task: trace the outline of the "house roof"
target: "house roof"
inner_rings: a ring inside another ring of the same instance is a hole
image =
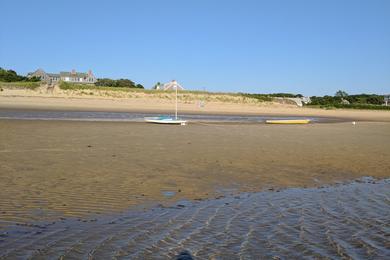
[[[51,73],[47,73],[48,76],[53,77],[60,77],[60,74]]]
[[[31,76],[37,75],[39,76],[46,75],[50,77],[68,77],[79,78],[83,78],[85,79],[90,77],[94,77],[94,74],[93,76],[92,71],[87,72],[89,73],[84,73],[72,71],[73,72],[67,72],[63,71],[59,73],[47,73],[42,69],[38,69],[34,72],[31,72],[26,75]]]
[[[84,78],[88,77],[88,74],[86,73],[74,72],[76,73],[68,72],[60,72],[60,76],[63,77],[71,77]]]
[[[39,76],[47,74],[46,72],[41,69],[37,69],[36,71],[28,73],[27,76],[31,77],[34,76],[38,75]]]

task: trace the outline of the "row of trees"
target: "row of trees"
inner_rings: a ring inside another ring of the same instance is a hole
[[[18,75],[15,71],[11,70],[6,70],[0,67],[0,81],[5,82],[18,82],[22,81],[29,82],[36,82],[40,81],[40,79],[36,77],[29,78],[24,76]]]
[[[94,84],[97,86],[116,87],[131,88],[138,88],[143,89],[144,87],[140,84],[136,84],[132,81],[128,79],[120,79],[116,80],[107,78],[101,78],[103,79],[98,79],[96,83]]]
[[[107,78],[101,78],[103,79],[98,79],[98,81],[94,84],[97,86],[117,87],[130,88],[145,88],[140,84],[136,84],[132,81],[128,79],[120,79],[116,80]],[[19,75],[13,70],[7,70],[0,67],[0,81],[5,82],[18,82],[22,81],[29,82],[39,82],[41,78],[37,77],[31,77],[31,78],[24,76]]]
[[[237,93],[240,94],[242,96],[250,98],[254,98],[259,100],[262,101],[272,101],[272,98],[276,97],[291,98],[301,98],[304,96],[300,94],[282,93],[277,93],[263,94],[259,94],[241,93]]]
[[[336,92],[334,96],[330,96],[326,95],[327,96],[319,97],[315,96],[311,97],[311,105],[327,105],[348,104],[361,104],[378,105],[382,105],[384,102],[384,96],[382,96],[374,94],[365,94],[349,95],[344,91],[340,90]]]
[[[372,94],[365,94],[349,95],[346,91],[339,90],[332,96],[328,95],[322,96],[314,96],[310,97],[311,102],[307,105],[326,107],[345,108],[370,109],[386,109],[390,107],[381,106],[384,104],[384,96],[380,95]],[[271,101],[275,97],[295,98],[300,97],[298,98],[304,97],[300,94],[279,93],[267,94],[258,94],[238,93],[245,97],[253,98],[257,99],[261,101]]]
[[[292,98],[302,98],[303,96],[302,94],[298,94],[284,93],[270,93],[272,94],[267,94],[271,97],[277,97]]]

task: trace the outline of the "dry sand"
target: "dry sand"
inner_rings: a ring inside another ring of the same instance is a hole
[[[0,109],[23,109],[56,110],[93,111],[116,111],[172,113],[175,107],[174,100],[172,93],[164,95],[160,94],[128,93],[129,97],[116,97],[107,95],[122,94],[112,91],[105,95],[99,91],[93,91],[94,95],[82,94],[78,91],[77,93],[58,90],[54,95],[37,91],[18,89],[5,89],[0,95]],[[340,118],[350,120],[356,120],[390,122],[390,111],[338,109],[329,110],[310,108],[306,107],[302,108],[293,105],[270,102],[258,102],[253,99],[245,99],[223,95],[207,95],[203,98],[211,101],[206,101],[203,106],[198,105],[203,97],[189,94],[180,94],[179,103],[179,113],[214,114],[276,115],[285,116],[305,116],[328,117]],[[185,98],[182,98],[184,95],[189,95]]]
[[[314,186],[359,178],[363,176],[372,176],[376,178],[390,178],[390,122],[359,122],[354,126],[350,123],[342,123],[282,126],[257,124],[242,125],[238,124],[190,124],[186,126],[166,126],[138,123],[0,120],[0,225],[6,225],[7,221],[15,222],[48,219],[60,216],[83,216],[91,214],[125,210],[132,206],[160,202],[166,203],[179,199],[199,199],[216,197],[227,190],[242,191],[256,191],[271,188]],[[173,191],[177,194],[171,199],[162,197],[163,191]]]

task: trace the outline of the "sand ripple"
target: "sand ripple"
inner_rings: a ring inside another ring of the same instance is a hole
[[[229,259],[278,258],[321,258],[384,259],[390,257],[390,199],[390,179],[375,183],[372,179],[362,182],[317,189],[290,189],[279,192],[263,192],[192,203],[186,202],[170,208],[158,207],[145,211],[134,210],[118,216],[109,216],[87,219],[63,219],[58,222],[11,226],[0,232],[0,258],[16,258],[51,259],[58,258],[81,259],[86,258],[107,259],[111,258],[128,259],[173,258],[186,249],[196,258]]]

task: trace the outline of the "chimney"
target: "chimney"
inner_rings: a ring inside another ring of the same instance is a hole
[[[71,74],[76,74],[75,68],[74,70],[73,68]]]
[[[91,76],[92,74],[92,70],[88,70],[88,75]]]

